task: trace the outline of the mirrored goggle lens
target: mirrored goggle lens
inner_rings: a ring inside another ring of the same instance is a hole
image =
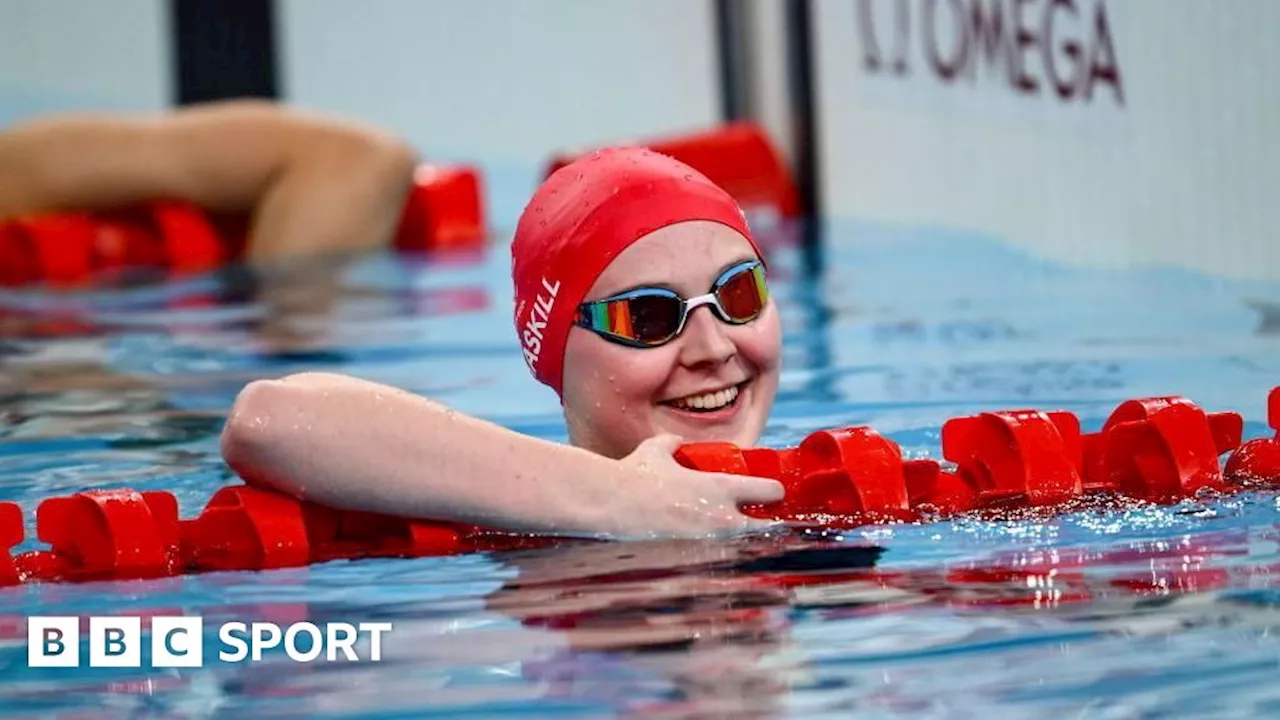
[[[746,269],[726,279],[716,292],[717,298],[723,310],[731,321],[743,323],[755,319],[767,304],[768,294],[763,267],[759,265]]]
[[[675,295],[649,294],[609,302],[597,307],[593,325],[614,335],[643,343],[657,343],[665,341],[675,334],[680,322],[681,304]]]

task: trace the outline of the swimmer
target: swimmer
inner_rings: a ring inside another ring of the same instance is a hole
[[[161,114],[136,116],[102,113],[79,113],[39,119],[0,131],[0,221],[26,214],[65,211],[108,211],[158,199],[185,200],[232,224],[247,241],[245,260],[259,266],[302,254],[349,254],[390,245],[418,162],[412,150],[399,140],[377,130],[336,119],[301,113],[264,100],[235,100],[192,106]]]
[[[688,166],[648,150],[633,148],[599,151],[557,171],[539,189],[522,214],[512,245],[516,333],[533,376],[559,394],[571,442],[565,445],[526,436],[401,390],[335,374],[306,373],[248,384],[232,407],[221,438],[224,458],[246,481],[330,506],[522,531],[610,538],[702,536],[763,528],[772,523],[743,515],[740,505],[780,501],[784,489],[776,480],[689,470],[672,459],[680,442],[724,441],[750,447],[760,439],[778,388],[781,354],[781,320],[766,288],[764,262],[737,204],[728,194]]]

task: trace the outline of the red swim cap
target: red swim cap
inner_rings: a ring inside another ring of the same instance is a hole
[[[556,171],[539,188],[521,216],[512,245],[515,304],[514,321],[526,362],[536,378],[561,394],[564,350],[580,303],[599,276],[615,257],[637,240],[661,228],[681,222],[697,220],[719,222],[742,234],[762,258],[739,206],[730,195],[694,169],[667,156],[642,148],[615,148],[596,151]]]

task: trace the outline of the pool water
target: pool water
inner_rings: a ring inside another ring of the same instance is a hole
[[[219,573],[160,580],[0,588],[0,713],[7,717],[528,717],[820,717],[1256,717],[1280,713],[1280,599],[1276,493],[1258,492],[1175,505],[1093,508],[1059,516],[982,517],[831,532],[801,531],[735,541],[604,543],[438,558],[343,561],[280,571]],[[487,252],[430,258],[371,257],[345,266],[312,266],[269,280],[236,271],[209,278],[140,282],[71,296],[6,292],[0,301],[0,496],[32,512],[40,498],[107,486],[171,490],[189,517],[232,476],[220,461],[216,436],[236,392],[250,379],[309,369],[344,372],[410,389],[524,432],[560,441],[565,435],[554,396],[528,377],[510,328],[508,254],[500,241]],[[916,456],[939,456],[939,428],[946,419],[986,410],[1030,408],[1073,410],[1090,432],[1124,399],[1173,394],[1246,416],[1245,437],[1265,435],[1265,394],[1280,381],[1280,286],[1203,277],[1173,268],[1131,270],[1073,267],[1032,257],[992,239],[958,231],[829,223],[823,253],[808,256],[795,245],[796,227],[771,231],[771,283],[785,319],[786,368],[766,444],[791,445],[818,428],[869,423]],[[276,652],[253,664],[206,660],[196,669],[28,669],[25,617],[61,614],[201,615],[208,630],[223,621],[391,622],[380,662],[294,662]]]

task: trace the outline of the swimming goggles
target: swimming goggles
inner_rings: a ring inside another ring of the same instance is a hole
[[[631,347],[648,348],[660,346],[678,337],[685,327],[689,314],[700,305],[708,305],[724,323],[739,325],[751,322],[763,312],[768,300],[764,266],[758,259],[735,265],[720,275],[708,294],[686,299],[670,289],[658,287],[639,288],[598,300],[581,303],[576,324],[594,332],[607,340]]]

